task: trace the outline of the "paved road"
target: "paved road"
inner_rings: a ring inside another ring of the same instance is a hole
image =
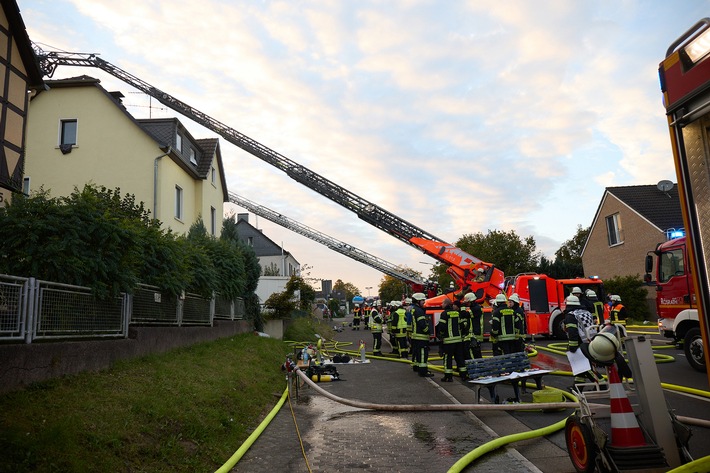
[[[299,389],[299,396],[284,407],[262,435],[232,471],[237,472],[352,472],[366,470],[377,472],[403,472],[408,471],[446,472],[464,455],[496,438],[551,425],[572,413],[572,409],[543,413],[536,411],[511,413],[501,412],[388,412],[350,407],[328,399],[311,388]],[[341,380],[317,385],[338,397],[364,402],[384,404],[428,404],[473,403],[472,389],[460,382],[442,383],[440,373],[433,378],[420,378],[414,374],[408,364],[370,358],[367,363],[337,365]],[[515,443],[485,455],[463,470],[467,472],[499,472],[504,471],[565,473],[574,471],[566,449],[563,430],[549,436]],[[707,402],[681,395],[668,394],[669,406],[681,416],[701,412],[708,418]],[[372,334],[368,331],[347,329],[335,335],[341,349],[357,351],[360,339],[365,341],[367,349],[371,350]],[[694,436],[691,440],[691,454],[696,458],[710,454],[710,438],[704,428],[694,428]],[[563,358],[540,351],[537,362],[561,369],[568,369]],[[569,377],[545,376],[546,384],[564,388],[570,384]],[[708,386],[703,384],[704,375],[692,372],[691,386],[706,390]],[[682,358],[670,369],[667,364],[659,365],[659,372],[682,372]],[[531,401],[532,397],[529,391],[522,400]],[[382,350],[387,353],[390,347],[386,341]],[[505,390],[509,387],[500,387],[504,398]]]

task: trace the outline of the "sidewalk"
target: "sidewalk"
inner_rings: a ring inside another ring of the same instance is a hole
[[[354,408],[330,400],[308,386],[299,391],[299,400],[291,399],[297,430],[288,402],[232,471],[245,473],[258,472],[309,472],[339,472],[409,472],[414,471],[447,472],[456,461],[472,450],[500,436],[529,431],[527,427],[505,412],[473,413],[469,411],[445,411],[387,412]],[[320,387],[339,397],[365,402],[385,404],[432,404],[473,403],[472,390],[457,380],[452,383],[440,383],[440,373],[433,378],[421,378],[405,363],[371,359],[369,363],[336,365],[341,381],[319,383]],[[514,444],[485,455],[463,470],[469,472],[536,472],[565,473],[574,471],[566,451],[543,437]],[[371,352],[372,334],[366,330],[353,331],[349,327],[335,336],[344,350],[357,351],[361,338],[366,344],[366,349]],[[383,345],[383,353],[392,351],[385,333]],[[304,459],[296,430],[300,433],[308,464]],[[561,413],[552,423],[565,415]]]

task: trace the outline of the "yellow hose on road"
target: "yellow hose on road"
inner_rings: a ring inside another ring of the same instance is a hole
[[[289,391],[287,386],[279,401],[269,414],[256,429],[239,448],[215,473],[226,473],[230,471],[248,450],[263,432],[279,411],[285,402],[289,395]]]
[[[558,422],[549,426],[531,431],[527,432],[510,435],[493,440],[478,447],[462,457],[448,470],[448,473],[459,473],[471,463],[486,454],[511,443],[552,434],[553,433],[565,427],[566,418]]]

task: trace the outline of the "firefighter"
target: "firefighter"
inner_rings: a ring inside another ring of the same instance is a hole
[[[402,306],[402,302],[396,301],[397,308],[395,312],[396,323],[395,328],[395,336],[397,344],[399,357],[402,358],[408,358],[407,327],[406,311]]]
[[[566,298],[566,303],[564,323],[568,339],[568,350],[573,353],[580,349],[585,356],[592,361],[594,361],[589,354],[588,346],[597,331],[597,327],[594,323],[594,318],[593,314],[581,306],[578,296],[571,295]],[[575,376],[575,383],[585,382],[587,380],[594,382],[599,382],[599,377],[591,370]]]
[[[413,370],[418,373],[420,377],[433,377],[434,375],[428,371],[428,359],[430,336],[430,327],[426,312],[422,306],[426,298],[425,294],[420,292],[412,294],[412,352]]]
[[[621,302],[621,297],[618,295],[611,295],[611,302],[610,323],[615,324],[626,325],[627,313],[626,309]]]
[[[413,312],[412,299],[408,297],[403,300],[403,308],[405,309],[406,331],[406,335],[411,354],[412,354],[412,363],[413,367],[417,366],[417,362],[415,358],[416,355],[413,348],[412,338],[413,324]]]
[[[436,332],[442,344],[443,351],[444,377],[440,380],[443,382],[453,382],[453,362],[456,361],[457,371],[462,379],[467,379],[467,372],[465,364],[463,346],[463,340],[461,332],[460,313],[457,306],[454,305],[450,299],[446,298],[442,303],[443,310],[436,328]]]
[[[396,311],[397,307],[397,301],[390,301],[390,314],[388,319],[387,326],[389,336],[389,340],[392,348],[391,354],[399,355],[399,349],[397,343],[396,337],[397,315]]]
[[[482,358],[481,345],[483,341],[483,311],[480,305],[477,303],[475,294],[469,291],[463,298],[461,302],[462,323],[466,319],[466,332],[464,335],[464,354],[467,359]]]
[[[353,325],[352,330],[359,330],[360,323],[361,319],[361,313],[362,313],[361,309],[360,304],[355,304],[355,307],[353,311]]]
[[[570,294],[576,296],[580,302],[580,306],[582,307],[591,313],[594,313],[594,308],[592,302],[588,300],[585,293],[581,289],[580,287],[573,287],[573,288]]]
[[[371,313],[375,306],[375,304],[373,300],[372,302],[370,302],[366,303],[365,308],[362,315],[362,319],[364,330],[369,330],[369,326]]]
[[[605,323],[604,310],[604,303],[598,300],[596,293],[592,289],[587,289],[585,292],[587,298],[591,303],[594,310],[590,311],[594,316],[595,320],[595,324],[599,325],[603,325]]]
[[[383,318],[379,311],[374,307],[370,314],[371,320],[371,324],[370,326],[373,337],[373,355],[378,356],[382,356],[381,348],[382,342],[383,322]]]
[[[521,306],[519,297],[517,293],[513,293],[509,298],[509,307],[515,311],[516,315],[515,325],[519,327],[519,332],[517,335],[517,340],[518,346],[516,351],[525,351],[527,330],[526,329],[526,316],[524,310]]]
[[[517,319],[515,311],[508,306],[505,294],[501,293],[496,296],[495,301],[496,306],[493,310],[491,318],[491,335],[494,336],[499,350],[503,354],[509,354],[518,351],[518,344],[517,340],[520,329],[520,323]],[[516,321],[518,322],[516,327]]]

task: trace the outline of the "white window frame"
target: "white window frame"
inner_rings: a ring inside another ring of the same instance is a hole
[[[175,218],[181,221],[183,220],[184,206],[184,191],[179,185],[175,185]]]
[[[192,164],[197,165],[197,156],[196,152],[194,148],[190,147],[189,150],[189,160]]]
[[[609,247],[617,246],[624,242],[622,238],[622,232],[619,213],[616,213],[605,217],[606,228],[607,230],[607,238]]]
[[[73,118],[71,119],[60,119],[59,125],[58,136],[58,146],[66,144],[70,144],[73,146],[77,146],[78,142],[78,119]],[[73,143],[70,143],[69,140],[65,140],[65,126],[70,123],[74,123],[74,130]]]
[[[23,185],[22,190],[24,195],[29,195],[31,191],[31,181],[29,176],[25,176],[24,178],[23,176]]]
[[[211,181],[212,185],[216,187],[216,169],[213,165],[211,168]]]
[[[178,131],[176,134],[176,150],[180,153],[182,153],[182,137]]]

